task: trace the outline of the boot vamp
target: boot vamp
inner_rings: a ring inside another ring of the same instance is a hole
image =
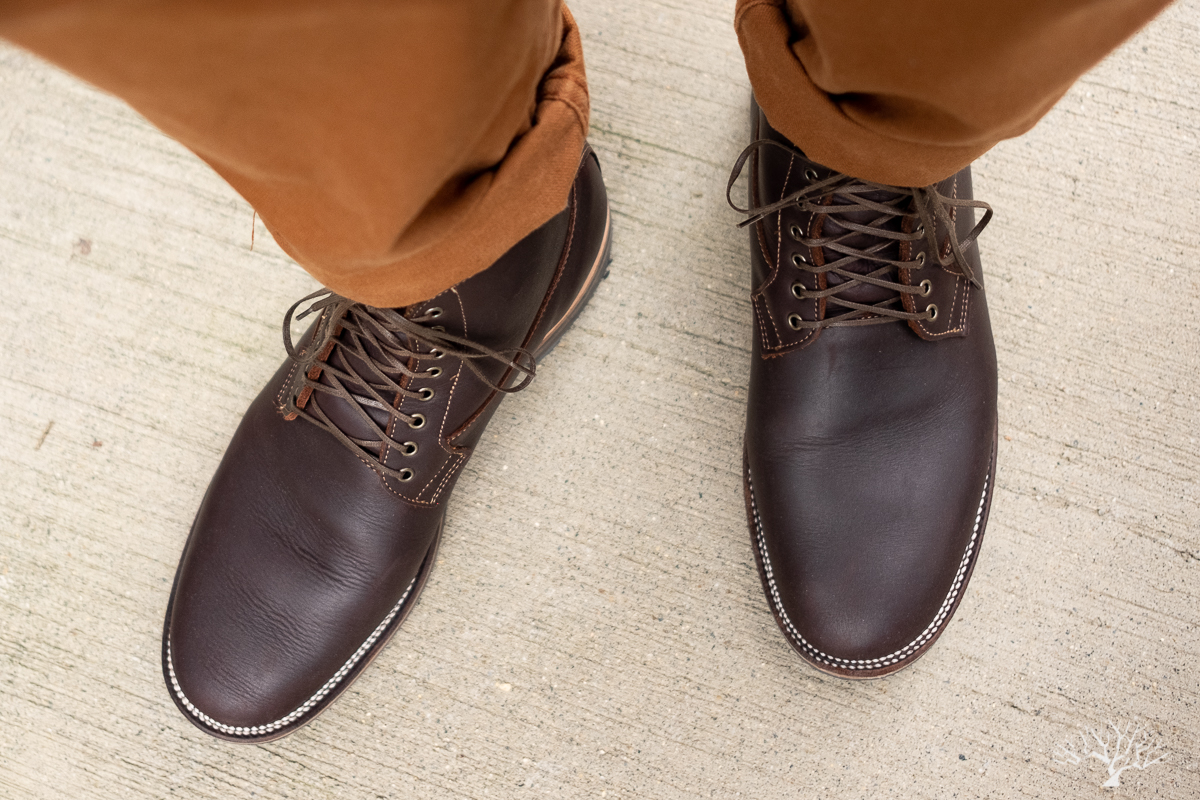
[[[409,591],[436,536],[444,506],[420,506],[405,502],[385,486],[379,475],[326,432],[302,420],[285,421],[275,406],[290,366],[286,363],[249,408],[231,443],[200,508],[179,570],[169,631],[176,677],[184,694],[201,711],[224,725],[251,726],[277,721],[303,704],[342,668]]]
[[[973,337],[931,343],[922,341],[902,324],[828,329],[809,347],[780,357],[754,359],[746,441],[749,472],[762,547],[784,612],[816,650],[843,659],[876,659],[907,647],[935,624],[967,562],[989,476],[995,424],[995,357],[982,301],[974,313],[982,316]]]

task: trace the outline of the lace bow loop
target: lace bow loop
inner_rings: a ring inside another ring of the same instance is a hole
[[[936,255],[939,265],[943,267],[956,266],[963,276],[979,289],[983,289],[982,283],[971,267],[965,252],[976,240],[993,216],[993,211],[989,204],[979,201],[946,197],[931,186],[911,188],[916,211],[925,232],[929,252]],[[956,225],[947,209],[959,207],[980,208],[985,210],[982,218],[962,241],[958,238]],[[938,229],[946,231],[950,251],[944,255],[937,239]]]

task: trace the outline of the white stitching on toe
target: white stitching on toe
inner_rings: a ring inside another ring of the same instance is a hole
[[[774,576],[766,546],[765,538],[757,507],[750,470],[747,465],[746,474],[757,535],[757,543],[769,588],[768,599],[784,624],[787,635],[805,652],[818,661],[840,669],[857,670],[877,669],[898,663],[910,657],[934,635],[947,618],[957,596],[962,588],[965,574],[970,564],[971,557],[980,534],[984,506],[990,482],[990,471],[986,477],[971,537],[949,592],[934,619],[919,636],[903,647],[888,655],[873,659],[843,659],[825,653],[806,641],[793,624],[784,609]]]
[[[167,640],[167,667],[173,691],[192,717],[209,727],[226,734],[237,736],[254,736],[271,733],[297,720],[328,695],[373,646],[399,612],[417,582],[415,577],[398,602],[371,634],[333,676],[313,695],[295,710],[279,720],[255,726],[231,726],[218,722],[195,707],[182,690],[175,675],[169,636]]]

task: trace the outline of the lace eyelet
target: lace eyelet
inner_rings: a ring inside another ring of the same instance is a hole
[[[929,304],[926,309],[926,313],[929,315],[927,319],[930,321],[935,321],[938,316],[938,307],[934,304]]]
[[[932,284],[930,280],[926,279],[921,281],[919,285],[921,289],[921,296],[925,297],[929,296],[932,290]]]
[[[803,294],[805,289],[802,283],[798,282],[793,283],[791,289],[793,295],[798,299],[805,299]]]
[[[413,414],[411,423],[409,421],[409,427],[413,429],[419,429],[424,427],[426,423],[426,418],[421,414]]]
[[[411,469],[405,468],[399,471],[398,479],[402,482],[407,482],[412,480],[415,474]]]
[[[431,348],[429,356],[434,359],[439,359],[444,358],[445,354],[444,352],[436,348]]]
[[[404,456],[414,456],[418,451],[418,446],[417,442],[407,441],[403,443],[401,453]]]
[[[793,223],[789,227],[789,234],[791,238],[797,241],[801,239],[803,232],[799,225]]]
[[[818,180],[819,176],[817,172],[811,168],[807,168],[804,172],[804,176],[807,180],[814,181]]]
[[[924,251],[920,251],[915,258],[915,262],[920,266],[924,266],[926,261],[926,254]]]
[[[435,392],[432,388],[424,387],[419,392],[419,399],[422,401],[429,401],[435,396]]]
[[[802,254],[797,253],[792,256],[792,261],[793,265],[799,267],[811,265],[808,259],[801,255]]]
[[[426,373],[429,377],[434,378],[439,377],[442,373],[442,368],[434,366],[428,369]]]
[[[922,235],[926,232],[923,223],[917,226],[913,233],[917,235]]]
[[[797,314],[793,313],[788,316],[787,320],[790,327],[794,330],[799,330],[803,319]]]
[[[425,315],[432,319],[435,319],[439,317],[444,313],[442,307],[433,307],[435,308],[428,309],[425,313]]]

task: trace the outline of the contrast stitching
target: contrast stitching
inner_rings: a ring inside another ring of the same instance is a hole
[[[463,371],[463,362],[460,361],[449,391],[444,412],[440,424],[438,432],[438,444],[441,449],[450,456],[420,491],[415,494],[414,499],[419,498],[428,491],[440,474],[451,462],[451,458],[457,458],[451,469],[451,473],[462,459],[462,455],[447,447],[447,440],[445,434],[445,427],[451,411],[458,383]],[[450,289],[459,305],[463,324],[463,337],[469,337],[467,314],[461,295],[455,287]],[[429,503],[435,503],[446,481],[444,477],[437,488],[433,490]]]
[[[371,634],[339,670],[313,695],[299,707],[287,715],[273,722],[254,726],[230,726],[219,722],[199,710],[187,697],[179,685],[174,669],[169,636],[167,642],[167,667],[173,691],[192,717],[214,730],[233,736],[254,736],[271,733],[295,721],[304,715],[329,694],[373,646],[399,612],[416,584],[418,578],[414,578],[398,602]]]
[[[815,330],[808,330],[797,339],[787,342],[776,320],[766,297],[767,290],[776,284],[782,272],[782,242],[783,212],[777,214],[777,245],[773,264],[762,232],[765,225],[760,221],[756,226],[760,246],[767,264],[772,264],[772,272],[760,290],[752,294],[752,305],[757,309],[759,300],[762,300],[762,316],[756,313],[764,350],[775,352],[789,350],[801,345],[814,335]],[[787,188],[796,160],[796,156],[790,155],[780,200],[786,195]],[[765,324],[761,318],[764,314],[775,334],[775,344],[769,343]]]
[[[281,414],[285,411],[284,394],[291,385],[291,381],[299,362],[295,360],[293,360],[289,371],[277,395],[276,400],[277,409]]]
[[[775,346],[771,344],[768,335],[763,319],[764,314],[769,316],[769,310],[764,300],[762,303],[763,308],[760,314],[759,310],[760,300],[764,299],[760,296],[753,296],[752,303],[756,323],[759,329],[760,336],[766,349],[775,349]],[[774,328],[774,322],[772,318],[772,325]]]
[[[758,291],[762,291],[773,282],[778,271],[778,259],[772,264],[772,260],[764,233],[765,226],[761,220],[754,228],[765,263],[773,266],[772,271]],[[759,155],[756,151],[751,162],[751,170],[748,189],[749,197],[752,201],[757,198],[758,178],[758,163]],[[759,139],[759,124],[757,116],[754,123],[753,138]]]
[[[956,275],[955,292],[951,302],[950,320],[952,325],[955,312],[959,310],[960,324],[956,327],[950,328],[940,333],[935,333],[927,328],[924,321],[918,321],[918,327],[932,339],[942,338],[965,331],[971,293],[969,283],[965,278],[959,277],[954,273],[949,274]],[[957,306],[959,288],[963,288],[966,283],[963,295],[964,302],[960,311]],[[951,194],[953,198],[957,199],[957,191],[958,177],[956,173],[953,180]],[[956,224],[957,216],[957,207],[951,207],[950,214],[952,224]],[[948,239],[941,255],[947,254],[950,249],[950,240]],[[974,246],[979,247],[976,242]]]
[[[568,205],[570,209],[569,228],[564,250],[557,265],[550,285],[527,335],[527,340],[531,340],[532,335],[545,316],[548,307],[561,280],[566,265],[569,259],[577,226],[578,198],[577,184],[573,184]],[[600,248],[603,253],[603,241]]]
[[[782,271],[782,239],[783,213],[781,210],[776,217],[777,237],[773,269],[769,280],[763,287],[764,298],[767,290],[775,285],[779,279]],[[769,304],[765,304],[768,316],[776,336],[777,346],[769,348],[773,350],[788,346],[784,341],[784,337],[770,309]],[[796,160],[794,155],[790,155],[788,167],[781,190],[780,200],[786,196],[787,187]],[[760,223],[764,228],[766,224]]]
[[[946,620],[953,604],[963,585],[963,578],[970,564],[972,554],[979,536],[985,502],[990,482],[990,471],[986,477],[971,537],[949,592],[934,619],[921,634],[908,644],[888,655],[873,659],[842,659],[823,652],[806,641],[793,624],[784,609],[774,577],[766,545],[764,532],[758,511],[750,471],[747,466],[747,482],[750,493],[751,507],[757,533],[757,543],[769,588],[768,598],[785,627],[785,631],[794,642],[819,662],[842,669],[857,670],[878,669],[895,664],[910,657],[931,638]]]
[[[366,459],[359,455],[360,460],[378,474],[381,485],[389,492],[400,499],[413,505],[431,507],[437,504],[436,500],[441,487],[435,491],[434,495],[428,502],[419,498],[425,493],[445,468],[450,459],[443,463],[424,486],[414,495],[410,497],[393,488],[389,482],[389,478],[378,472]],[[445,415],[442,420],[442,430],[444,430],[445,418],[449,413],[450,405],[453,399],[454,389],[462,370],[462,363],[460,362],[447,402]],[[447,291],[454,294],[459,303],[463,324],[464,335],[467,335],[467,325],[465,308],[456,289],[452,287]],[[461,459],[461,456],[448,450],[445,446],[444,441],[439,431],[439,444],[445,452]],[[389,423],[388,435],[391,439],[396,422],[394,418]],[[440,294],[426,303],[426,307],[443,295]]]
[[[439,431],[439,445],[449,456],[415,497],[419,498],[428,491],[442,473],[446,473],[428,501],[417,501],[435,504],[448,478],[463,459],[463,454],[449,450],[446,446],[446,440],[444,436],[445,416]],[[448,417],[450,407],[458,381],[462,373],[463,367],[461,363],[452,383],[448,400],[446,416]]]
[[[767,337],[763,335],[765,350],[777,350],[787,346],[783,340],[783,336],[766,299],[766,293],[778,280],[782,265],[782,210],[777,216],[777,241],[774,259],[770,255],[764,235],[765,224],[761,221],[755,226],[761,250],[764,256],[764,261],[771,266],[771,273],[755,295],[764,299],[763,308],[775,334],[775,341],[779,344],[770,344],[766,342]],[[796,157],[791,155],[780,198],[786,195],[787,186]],[[757,155],[754,168],[757,176]],[[760,319],[760,327],[764,327]]]
[[[283,398],[287,389],[291,384],[292,379],[299,362],[293,361],[292,365],[284,381],[276,398],[277,409],[282,413],[285,408],[285,404]]]
[[[969,303],[969,286],[964,294],[964,305],[961,311],[961,318],[963,323],[958,326],[939,333],[936,333],[926,327],[925,321],[919,321],[918,324],[922,331],[932,338],[940,338],[961,332],[965,323],[965,318],[967,307],[967,303]],[[955,293],[951,302],[951,320],[957,309],[957,300],[959,291],[963,286],[967,282],[965,278],[955,276]]]

